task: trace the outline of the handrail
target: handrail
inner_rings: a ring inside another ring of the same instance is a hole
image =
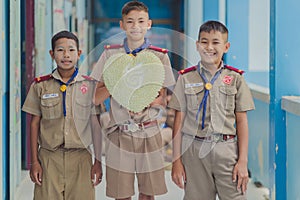
[[[251,83],[247,83],[251,91],[253,98],[264,102],[269,104],[270,102],[270,95],[269,88],[264,87]]]
[[[290,113],[300,116],[300,96],[284,96],[282,97],[281,108],[284,110]]]

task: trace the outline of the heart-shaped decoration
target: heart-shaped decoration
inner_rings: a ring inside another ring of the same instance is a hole
[[[143,51],[134,56],[122,53],[111,56],[106,62],[104,66],[103,75],[104,82],[108,90],[112,96],[118,103],[126,108],[131,111],[136,112],[140,112],[152,102],[158,95],[161,88],[162,88],[165,77],[165,72],[164,67],[160,59],[154,54],[147,51]]]

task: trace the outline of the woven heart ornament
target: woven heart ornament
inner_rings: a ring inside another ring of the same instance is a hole
[[[165,77],[165,72],[164,67],[161,61],[155,54],[146,51],[142,51],[135,56],[131,56],[127,54],[122,53],[111,56],[106,62],[104,66],[103,75],[104,82],[108,90],[114,99],[121,105],[131,111],[136,112],[140,112],[152,102],[158,95],[161,88],[162,88]]]

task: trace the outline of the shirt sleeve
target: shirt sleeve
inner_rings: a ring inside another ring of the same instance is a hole
[[[186,111],[186,100],[184,92],[184,81],[182,76],[181,75],[178,79],[174,89],[173,92],[171,99],[168,105],[168,107],[179,111],[184,112]]]
[[[103,70],[105,63],[107,59],[107,51],[105,50],[101,55],[99,59],[95,65],[92,71],[90,76],[94,79],[98,81],[103,82]]]
[[[166,87],[170,87],[174,85],[175,84],[175,80],[173,72],[170,61],[169,56],[166,54],[164,54],[161,60],[164,66],[165,72],[165,78],[163,86]]]
[[[41,116],[41,112],[40,105],[41,101],[40,100],[40,96],[38,92],[38,89],[37,84],[33,83],[30,87],[29,91],[27,95],[24,103],[22,109],[23,111],[33,115],[40,116]]]
[[[236,100],[235,111],[240,112],[247,111],[255,109],[255,108],[252,95],[250,90],[243,76],[240,76],[237,83],[237,89]]]

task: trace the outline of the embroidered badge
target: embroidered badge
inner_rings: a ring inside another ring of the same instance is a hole
[[[88,91],[88,88],[86,84],[84,83],[83,83],[80,88],[80,89],[83,95],[84,94]]]
[[[228,85],[231,84],[231,83],[233,79],[233,77],[227,75],[225,76],[224,77],[223,82]]]

